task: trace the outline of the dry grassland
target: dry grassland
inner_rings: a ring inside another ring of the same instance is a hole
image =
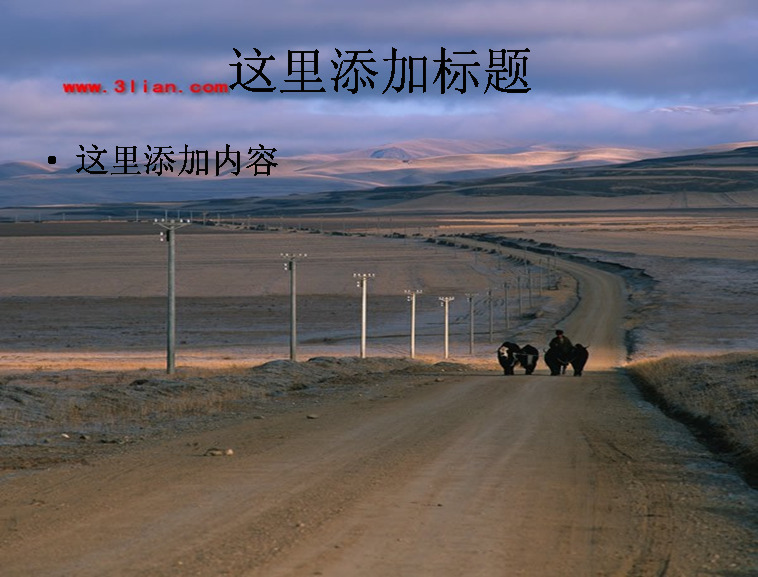
[[[487,291],[493,289],[493,339],[496,344],[507,335],[538,343],[573,305],[576,288],[572,278],[563,276],[556,291],[535,290],[531,307],[525,294],[521,317],[513,288],[509,304],[510,329],[505,329],[503,281],[516,279],[522,263],[490,253],[426,242],[423,238],[383,238],[365,226],[366,236],[348,236],[291,230],[274,232],[228,231],[192,227],[179,233],[177,241],[178,349],[179,374],[171,380],[162,376],[165,321],[166,251],[153,227],[121,228],[116,235],[100,224],[96,235],[64,234],[60,224],[47,236],[39,226],[22,235],[0,235],[0,258],[4,264],[0,342],[4,398],[2,427],[29,441],[58,429],[134,433],[134,427],[158,416],[217,414],[242,399],[252,402],[296,383],[290,374],[279,383],[251,386],[249,367],[288,356],[289,287],[281,253],[308,253],[298,267],[300,357],[357,355],[360,324],[360,299],[353,272],[376,273],[369,285],[369,356],[403,358],[408,350],[408,308],[403,289],[422,288],[417,314],[418,356],[429,365],[442,360],[442,313],[437,296],[456,296],[451,309],[451,352],[454,359],[494,370]],[[630,286],[631,310],[627,322],[638,348],[635,358],[659,360],[633,365],[636,376],[655,389],[663,403],[716,430],[749,465],[758,453],[754,418],[758,381],[753,356],[702,359],[702,354],[755,348],[756,311],[745,307],[746,300],[758,296],[753,248],[758,238],[750,217],[600,217],[587,215],[464,222],[424,223],[441,234],[487,229],[502,235],[556,245],[557,255],[568,253],[643,269],[655,279],[655,290]],[[468,292],[475,292],[476,353],[468,355]],[[698,356],[665,358],[678,351],[698,351]],[[18,424],[29,423],[26,437]],[[42,390],[55,391],[43,400]]]
[[[728,452],[742,469],[746,477],[754,486],[758,485],[758,356],[754,353],[735,353],[718,356],[673,356],[655,360],[644,361],[630,365],[629,370],[643,390],[672,415],[692,425],[708,445],[722,452]]]

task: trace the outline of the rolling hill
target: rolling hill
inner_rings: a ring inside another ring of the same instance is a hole
[[[505,142],[420,139],[341,153],[304,155],[295,157],[277,156],[269,175],[256,175],[253,169],[242,168],[236,176],[230,164],[220,167],[216,176],[215,154],[209,152],[208,176],[182,174],[182,154],[176,155],[173,168],[162,175],[147,174],[143,165],[136,167],[142,174],[127,175],[117,174],[115,158],[104,154],[100,160],[107,174],[89,174],[78,169],[81,165],[58,168],[31,162],[0,163],[0,207],[113,203],[189,201],[220,198],[277,197],[295,194],[372,189],[387,186],[409,186],[430,184],[439,181],[491,177],[550,168],[608,164],[651,157],[654,153],[648,150],[609,148],[564,150],[551,150],[541,146],[516,146]]]
[[[650,151],[632,151],[623,149],[557,150],[538,149],[501,151],[480,145],[479,152],[471,152],[473,145],[448,144],[444,156],[423,156],[424,151],[441,152],[445,143],[406,143],[344,154],[282,159],[270,177],[221,176],[215,177],[72,175],[70,171],[48,172],[27,164],[0,172],[0,201],[6,205],[0,212],[7,220],[13,214],[58,214],[120,217],[166,209],[200,213],[251,214],[262,216],[345,214],[387,212],[432,213],[549,210],[612,210],[626,205],[655,208],[758,207],[758,145],[751,143],[717,146],[672,156],[650,156]]]

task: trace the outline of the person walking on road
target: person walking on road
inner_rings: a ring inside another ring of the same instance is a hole
[[[566,366],[569,364],[573,350],[573,344],[565,335],[563,330],[557,329],[554,336],[549,343],[549,350],[545,357],[546,363],[550,360],[549,367],[552,363],[551,370],[551,374],[565,374]]]
[[[568,358],[568,357],[572,351],[573,345],[571,341],[565,335],[563,330],[559,329],[555,331],[555,337],[549,342],[549,348],[555,348],[562,358]]]

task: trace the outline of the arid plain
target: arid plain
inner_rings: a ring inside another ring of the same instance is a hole
[[[752,575],[757,569],[758,497],[730,465],[700,446],[686,429],[649,404],[619,368],[632,361],[685,352],[701,355],[756,350],[757,237],[753,210],[648,210],[614,201],[614,211],[423,216],[419,202],[413,215],[386,212],[360,218],[284,218],[236,221],[223,226],[190,226],[177,233],[177,376],[164,375],[167,250],[154,223],[5,223],[0,231],[0,257],[4,265],[0,341],[3,453],[0,556],[11,575],[312,575],[461,575],[472,569],[482,575]],[[502,377],[493,350],[505,338],[544,347],[557,326],[592,348],[587,375],[551,379],[541,363],[535,377]],[[281,253],[306,253],[297,267],[299,363],[289,363],[290,278]],[[362,301],[353,273],[368,273],[367,361],[358,361]],[[408,361],[410,308],[404,290],[423,289],[417,300],[417,363]],[[443,362],[443,296],[454,296],[450,310],[450,358]],[[208,447],[234,448],[232,458],[202,460]],[[475,339],[471,354],[468,294],[473,296]],[[284,475],[289,489],[276,490]]]

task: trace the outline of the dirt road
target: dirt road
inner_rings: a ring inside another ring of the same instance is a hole
[[[0,481],[0,573],[5,576],[100,576],[104,575],[367,576],[663,576],[727,575],[732,577],[758,574],[758,497],[724,465],[717,462],[681,428],[640,399],[634,387],[614,368],[622,357],[623,286],[613,275],[566,263],[578,280],[583,300],[564,324],[568,333],[592,344],[591,370],[581,378],[519,375],[507,378],[495,373],[430,376],[422,382],[389,375],[380,396],[352,395],[314,404],[306,398],[258,419],[246,419],[220,429],[142,445],[86,464],[6,475]],[[202,454],[207,447],[234,448],[233,457],[207,457]]]

